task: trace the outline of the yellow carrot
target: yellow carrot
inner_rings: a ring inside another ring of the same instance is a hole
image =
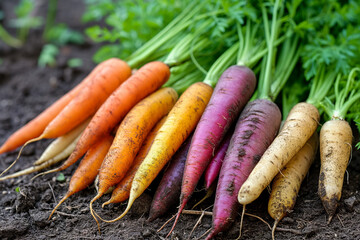
[[[148,187],[165,165],[171,158],[181,145],[195,128],[212,94],[213,90],[210,86],[202,82],[198,82],[190,86],[181,96],[178,101],[168,115],[168,116],[162,127],[160,128],[146,157],[143,161],[135,175],[132,184],[128,204],[124,212],[118,217],[110,221],[104,220],[106,222],[113,222],[122,218],[130,209],[133,203],[144,191]]]
[[[275,239],[274,235],[276,227],[279,221],[283,219],[294,207],[298,193],[300,189],[301,184],[315,158],[318,147],[318,135],[316,131],[311,138],[307,142],[300,150],[276,176],[272,184],[271,193],[269,199],[268,207],[268,211],[271,217],[275,220],[272,231],[272,238]]]

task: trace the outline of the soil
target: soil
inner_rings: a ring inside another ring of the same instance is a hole
[[[101,234],[89,212],[89,203],[97,191],[93,185],[69,198],[58,210],[51,220],[47,220],[50,212],[62,196],[66,193],[70,177],[76,168],[76,164],[63,172],[66,180],[62,182],[57,180],[57,174],[51,174],[31,180],[34,174],[0,182],[0,239],[153,239],[165,239],[172,223],[167,224],[163,230],[157,231],[176,211],[176,207],[166,215],[152,222],[146,221],[157,180],[149,188],[134,204],[131,210],[122,220],[109,224],[101,222]],[[37,61],[43,43],[40,38],[41,32],[33,31],[24,47],[20,49],[11,49],[0,42],[0,57],[2,61],[0,65],[0,143],[4,142],[9,135],[34,117],[84,78],[95,65],[90,58],[99,46],[89,41],[80,46],[73,45],[62,47],[55,67],[38,68]],[[341,201],[334,219],[328,225],[326,214],[317,193],[317,188],[319,173],[319,158],[316,159],[301,187],[294,210],[280,222],[275,239],[360,239],[360,166],[359,151],[354,151],[347,172]],[[205,215],[200,220],[200,215],[182,215],[170,239],[199,239],[211,226],[211,217]],[[82,30],[86,26],[79,21],[84,7],[81,1],[71,0],[62,0],[59,5],[57,21],[64,22],[73,29]],[[263,221],[251,216],[245,216],[242,234],[242,239],[271,239],[271,231]],[[32,144],[26,147],[19,161],[9,172],[11,173],[29,167],[39,157],[50,141],[44,140]],[[266,190],[257,201],[247,206],[247,212],[255,215],[272,225],[273,221],[267,213],[267,203],[269,194]],[[119,215],[125,208],[125,204],[114,204],[101,210],[101,201],[97,201],[94,206],[97,212],[106,219],[111,219]],[[234,239],[238,238],[240,217],[236,221],[228,231],[219,234],[215,239]],[[0,170],[5,169],[17,156],[18,150],[0,155]],[[5,14],[4,25],[12,17],[11,13],[16,1],[1,1],[0,6]],[[72,58],[81,58],[84,65],[74,68],[68,67],[66,61]],[[191,206],[203,197],[205,193],[200,187],[187,206]],[[211,197],[196,209],[211,211],[214,198]],[[42,6],[37,14],[43,14]],[[193,232],[191,232],[197,222],[199,223]],[[107,195],[100,200],[106,200]]]

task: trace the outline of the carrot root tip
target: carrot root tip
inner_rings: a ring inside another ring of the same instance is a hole
[[[272,240],[275,240],[275,231],[278,223],[279,223],[278,219],[277,221],[276,219],[272,228]]]
[[[59,171],[61,170],[58,168],[54,168],[56,169],[53,169],[40,173],[36,175],[32,178],[29,180],[33,181],[35,178],[45,175]]]
[[[0,177],[11,169],[16,163],[19,159],[23,150],[25,147],[26,146],[31,143],[42,139],[43,138],[42,135],[41,136],[30,140],[25,143],[21,148],[16,159],[11,163],[9,167],[8,167],[3,171],[0,173]]]

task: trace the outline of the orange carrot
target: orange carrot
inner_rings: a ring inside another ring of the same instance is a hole
[[[102,104],[112,93],[119,86],[131,75],[131,69],[127,63],[121,60],[117,60],[108,65],[105,66],[94,75],[87,86],[85,86],[82,90],[59,114],[53,121],[51,121],[39,138],[55,138],[63,135],[75,127],[87,118],[95,113]]]
[[[92,200],[90,204],[91,213],[93,214],[92,207],[92,203],[103,195],[108,189],[121,181],[130,167],[144,140],[148,134],[158,121],[166,115],[171,110],[178,98],[177,93],[173,88],[162,88],[144,99],[131,109],[120,125],[112,145],[109,150],[101,166],[99,173],[98,193]]]
[[[101,164],[109,149],[111,145],[114,137],[110,135],[106,135],[97,143],[91,148],[89,150],[81,161],[78,167],[72,177],[70,181],[68,192],[66,194],[55,207],[50,214],[49,220],[55,212],[58,207],[68,198],[72,195],[84,189],[92,183],[95,179],[99,171]]]
[[[123,179],[117,184],[115,189],[113,191],[111,197],[107,202],[103,203],[102,207],[111,203],[117,203],[122,202],[128,199],[130,192],[131,184],[135,174],[138,168],[146,156],[159,129],[163,124],[167,117],[163,117],[155,126],[148,135],[144,141],[131,167],[128,171]]]
[[[131,188],[127,207],[120,216],[112,220],[102,220],[106,222],[114,222],[122,218],[130,209],[135,200],[140,196],[156,177],[170,159],[195,128],[198,123],[203,112],[210,99],[213,89],[208,85],[202,82],[198,82],[193,84],[183,93],[178,101],[170,112],[164,124],[159,130],[147,155],[139,167],[134,177]]]
[[[87,127],[82,134],[80,139],[74,151],[63,165],[54,171],[60,171],[65,169],[70,166],[83,156],[89,148],[91,146],[97,141],[97,139],[105,134],[110,132],[115,128],[134,105],[163,85],[169,77],[170,73],[169,67],[165,63],[154,61],[156,62],[151,62],[145,65],[138,70],[126,81],[118,88],[112,94],[99,109],[94,116]]]
[[[102,69],[106,66],[112,64],[118,60],[114,58],[103,62],[97,65],[93,70],[86,78],[70,91],[63,96],[51,105],[36,117],[21,128],[12,134],[7,140],[0,148],[0,154],[14,150],[33,138],[39,137],[43,132],[46,127],[70,102],[73,98],[77,96],[84,87],[89,84],[94,75],[95,75]]]

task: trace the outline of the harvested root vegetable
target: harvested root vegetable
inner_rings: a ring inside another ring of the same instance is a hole
[[[278,223],[294,208],[297,196],[300,189],[301,184],[307,174],[310,167],[315,159],[319,143],[318,134],[316,131],[311,138],[307,142],[291,160],[286,165],[276,176],[273,181],[271,189],[271,193],[269,198],[268,207],[268,211],[271,217],[275,220],[272,231],[272,238],[275,239],[275,230]]]

